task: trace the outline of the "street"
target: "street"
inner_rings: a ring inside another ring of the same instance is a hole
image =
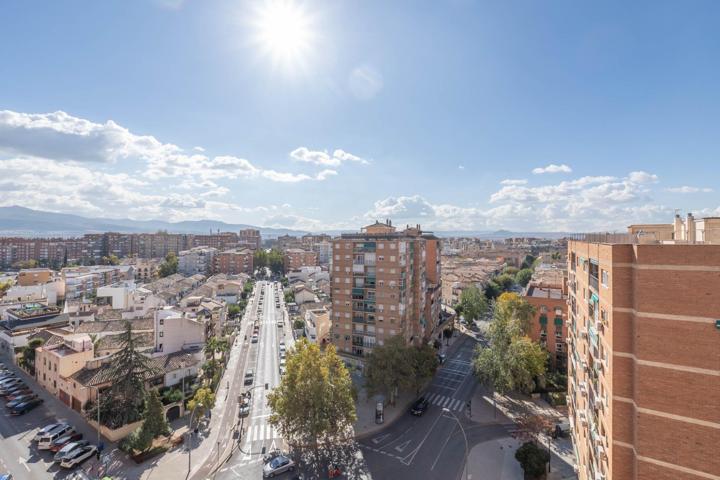
[[[365,458],[374,479],[458,479],[462,474],[466,453],[465,434],[467,437],[467,451],[475,444],[508,435],[508,427],[496,424],[482,425],[472,422],[466,415],[467,403],[472,397],[476,384],[471,367],[471,360],[476,343],[474,339],[464,335],[448,349],[446,361],[439,369],[431,384],[423,393],[430,403],[428,410],[419,418],[405,413],[392,425],[360,441]]]
[[[254,380],[252,385],[244,385],[242,392],[250,391],[252,396],[250,414],[241,420],[242,433],[239,446],[225,465],[221,467],[215,478],[222,479],[256,479],[262,477],[262,458],[264,453],[273,449],[285,447],[279,434],[269,423],[270,410],[267,404],[267,394],[280,383],[279,367],[280,363],[279,348],[280,342],[285,342],[286,348],[290,348],[294,342],[283,298],[283,290],[268,282],[260,282],[263,300],[259,315],[255,316],[256,310],[252,313],[259,327],[258,343],[250,343],[245,369],[236,371],[236,378],[241,384],[246,372],[250,370],[254,371]],[[280,302],[280,309],[276,308],[276,291]],[[282,321],[282,327],[278,327],[278,321]],[[250,342],[252,333],[247,337]]]

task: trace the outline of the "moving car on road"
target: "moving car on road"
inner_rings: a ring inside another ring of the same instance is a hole
[[[254,374],[253,370],[247,370],[245,374],[244,381],[244,385],[252,385],[254,381]]]
[[[429,406],[428,400],[421,396],[413,405],[410,410],[410,414],[417,416],[422,416]]]
[[[287,456],[281,455],[268,462],[263,468],[263,478],[271,478],[276,476],[287,471],[293,471],[295,467],[294,461]]]

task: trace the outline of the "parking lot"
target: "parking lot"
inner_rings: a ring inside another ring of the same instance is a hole
[[[0,470],[0,474],[12,474],[14,479],[73,478],[84,478],[76,473],[80,471],[92,472],[90,478],[98,478],[100,463],[96,458],[94,452],[79,466],[67,469],[53,461],[54,454],[49,450],[40,450],[33,438],[40,429],[49,424],[65,422],[71,425],[73,431],[80,435],[92,445],[96,445],[96,431],[90,427],[80,414],[68,408],[38,386],[34,380],[16,367],[4,360],[7,369],[15,374],[43,403],[21,415],[11,415],[8,409],[6,398],[0,398]],[[110,465],[122,461],[121,453],[110,444],[105,452],[104,458]]]

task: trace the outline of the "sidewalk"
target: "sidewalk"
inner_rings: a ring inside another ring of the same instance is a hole
[[[502,424],[513,424],[521,415],[529,413],[543,415],[550,418],[558,419],[564,415],[541,399],[535,399],[515,394],[503,396],[479,385],[474,394],[471,407],[472,413],[470,419],[474,422],[481,424],[497,423]],[[477,445],[472,449],[467,462],[468,474],[476,477],[491,480],[522,479],[522,471],[513,454],[520,444],[515,438],[506,437],[501,439]],[[571,440],[567,438],[552,439],[546,435],[541,435],[540,442],[545,449],[549,445],[551,452],[551,471],[548,475],[548,480],[561,480],[578,478],[573,468],[574,458]],[[499,463],[496,457],[493,462],[492,458],[498,456],[498,450],[502,451],[503,460]],[[515,466],[519,471],[519,476],[515,476]],[[496,404],[497,411],[493,405],[493,400]]]

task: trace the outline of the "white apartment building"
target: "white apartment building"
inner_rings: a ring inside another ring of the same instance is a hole
[[[213,260],[219,249],[211,247],[202,247],[195,247],[189,250],[181,251],[178,256],[178,271],[183,274],[188,276],[198,274],[206,275],[212,270],[213,264]]]
[[[183,350],[199,350],[203,348],[206,338],[206,323],[200,319],[191,317],[182,312],[171,307],[167,307],[156,311],[154,316],[155,326],[155,352],[158,354],[167,354],[177,352]]]

